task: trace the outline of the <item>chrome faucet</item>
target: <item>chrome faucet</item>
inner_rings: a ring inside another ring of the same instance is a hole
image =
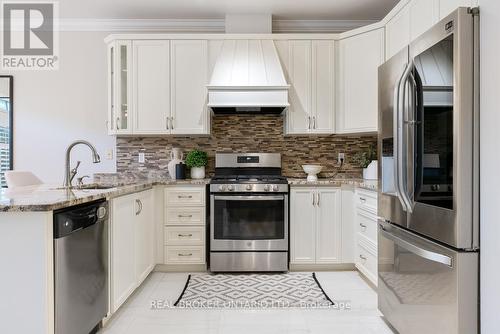
[[[72,188],[72,181],[77,174],[78,168],[81,162],[79,160],[76,165],[74,169],[70,169],[70,161],[71,151],[73,147],[79,144],[83,144],[87,146],[91,149],[93,158],[93,163],[98,163],[101,161],[98,153],[94,146],[90,142],[83,140],[77,140],[69,145],[66,150],[65,171],[65,177],[63,186],[66,188]]]

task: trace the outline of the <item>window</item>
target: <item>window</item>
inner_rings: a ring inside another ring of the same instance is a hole
[[[12,95],[13,79],[9,76],[0,76],[0,187],[5,187],[7,186],[4,175],[6,170],[11,170],[13,164],[12,153]]]

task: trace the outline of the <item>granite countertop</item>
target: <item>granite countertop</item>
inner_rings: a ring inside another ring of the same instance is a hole
[[[103,182],[98,183],[112,187],[107,189],[61,189],[59,185],[49,185],[47,184],[36,186],[21,187],[13,189],[0,189],[0,212],[18,212],[51,211],[104,198],[109,199],[149,189],[156,185],[205,185],[209,183],[210,179],[193,180],[191,179],[183,180],[159,179],[157,180],[137,180],[133,182],[123,183],[118,182],[109,183]]]
[[[318,181],[313,182],[309,182],[304,178],[289,178],[288,181],[291,186],[328,186],[339,187],[343,185],[352,185],[352,186],[369,190],[376,191],[378,190],[378,180],[349,179],[331,178],[319,178]]]
[[[165,178],[151,179],[140,179],[134,180],[130,179],[111,178],[107,179],[100,179],[97,183],[111,187],[107,189],[61,189],[59,185],[42,185],[0,190],[0,212],[20,212],[51,211],[104,198],[109,199],[149,189],[156,185],[205,185],[209,183],[211,179],[206,179],[196,180],[192,179],[182,180],[174,180]],[[360,179],[321,178],[315,182],[308,182],[303,178],[288,178],[290,186],[330,186],[339,187],[343,185],[351,185],[360,188],[376,191],[377,187],[378,181],[367,181]]]

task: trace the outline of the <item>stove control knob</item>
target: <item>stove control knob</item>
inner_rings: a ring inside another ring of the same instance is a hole
[[[272,187],[273,191],[279,191],[279,186],[277,185],[273,185]]]
[[[267,184],[265,185],[264,186],[264,191],[266,191],[266,192],[271,190],[271,185]]]
[[[224,185],[219,185],[218,190],[221,191],[225,191],[226,190],[226,186]]]
[[[247,184],[249,185],[246,185],[246,190],[250,191],[251,189],[252,191],[252,187],[253,188],[251,184]]]
[[[233,191],[234,190],[234,186],[232,185],[228,185],[227,189],[229,190],[227,191]]]

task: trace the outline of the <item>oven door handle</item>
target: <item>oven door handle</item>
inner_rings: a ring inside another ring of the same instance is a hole
[[[227,195],[229,196],[214,196],[215,201],[216,200],[225,200],[229,201],[233,200],[244,201],[265,201],[280,200],[284,200],[285,197],[283,195],[277,196],[245,196],[237,195],[233,196]]]

